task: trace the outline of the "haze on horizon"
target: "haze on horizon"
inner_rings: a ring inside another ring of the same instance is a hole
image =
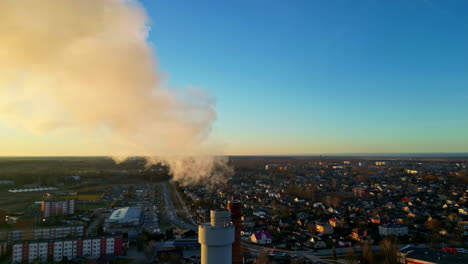
[[[171,113],[190,113],[201,110],[199,118],[177,121],[172,124],[189,145],[188,152],[208,154],[249,155],[276,155],[355,153],[443,153],[468,151],[468,18],[468,2],[426,0],[398,1],[297,1],[293,6],[281,0],[267,1],[158,1],[143,0],[137,8],[116,22],[126,25],[114,34],[110,30],[114,24],[100,24],[110,37],[120,36],[138,28],[141,35],[134,36],[143,47],[140,60],[149,63],[156,57],[157,63],[149,68],[157,73],[157,81],[165,95],[157,100],[158,104],[181,99],[184,110],[170,106]],[[149,141],[146,135],[137,139],[125,136],[133,130],[122,129],[123,141],[110,137],[106,128],[83,132],[83,128],[106,122],[110,116],[105,108],[99,108],[104,114],[90,122],[61,126],[62,116],[50,115],[49,102],[45,100],[37,101],[37,94],[22,94],[5,79],[12,68],[45,61],[38,54],[22,52],[16,41],[0,43],[0,47],[10,60],[0,61],[0,156],[112,156],[120,152],[130,138],[131,146]],[[20,15],[29,10],[25,3],[36,3],[39,8],[24,25],[27,30],[38,26],[46,14],[58,11],[35,0],[14,0],[25,9],[15,9]],[[49,121],[42,130],[30,115],[12,115],[11,104],[22,98],[21,104],[32,106]],[[46,46],[39,45],[40,35],[19,35],[24,39],[36,42],[35,53],[45,47],[66,43],[68,35],[55,34],[51,23],[42,33],[51,38]],[[109,65],[102,61],[95,61],[99,71],[126,55],[121,61],[134,60],[121,49],[119,38],[102,42],[117,44],[109,47]],[[92,25],[93,20],[103,17],[88,15],[68,17],[69,26],[78,26],[78,31]],[[159,151],[156,143],[149,149],[137,147],[125,155],[144,155]],[[0,25],[0,41],[26,32],[16,32]],[[132,117],[146,114],[137,108],[119,109],[130,115],[122,117],[132,123]],[[120,106],[125,105],[125,98],[132,98],[132,91],[127,89],[117,101]],[[177,139],[161,149],[165,152],[175,147],[184,148]],[[145,80],[153,81],[146,68],[131,76],[142,74]],[[150,131],[158,131],[163,123],[159,117]],[[63,104],[75,103],[74,98],[65,97]],[[64,58],[70,67],[76,66],[72,58]],[[152,101],[144,101],[145,109],[153,108]],[[91,96],[99,87],[86,87]],[[49,69],[58,70],[62,64],[58,63]],[[154,133],[155,141],[165,135]],[[96,96],[101,103],[113,103]],[[98,0],[103,5],[114,0]],[[139,100],[134,101],[129,106],[138,105]],[[85,105],[90,113],[95,109]],[[193,130],[185,135],[184,129]],[[35,79],[41,72],[34,72]]]

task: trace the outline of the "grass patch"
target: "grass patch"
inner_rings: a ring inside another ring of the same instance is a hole
[[[102,198],[104,194],[102,193],[100,194],[85,194],[73,195],[69,195],[57,196],[56,199],[74,199],[84,201],[93,202],[97,201]]]
[[[14,213],[23,213],[28,208],[36,201],[41,201],[43,193],[41,192],[33,192],[15,193],[11,193],[6,190],[2,190],[0,193],[0,208],[6,211],[11,214]]]
[[[91,211],[100,208],[107,208],[108,204],[104,202],[89,202],[81,203],[83,202],[79,202],[75,204],[75,206],[76,210],[83,211]]]

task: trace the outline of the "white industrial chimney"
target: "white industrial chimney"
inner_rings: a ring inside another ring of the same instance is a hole
[[[201,245],[201,264],[232,264],[232,245],[234,241],[234,227],[231,222],[231,213],[227,210],[211,210],[210,215],[210,223],[199,225],[198,240]]]

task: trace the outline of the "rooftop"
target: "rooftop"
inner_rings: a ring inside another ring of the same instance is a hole
[[[134,219],[139,219],[142,211],[141,207],[137,206],[133,206],[135,207],[125,207],[114,210],[110,216],[109,216],[108,220],[113,221],[120,221],[118,222],[125,221],[130,221]]]

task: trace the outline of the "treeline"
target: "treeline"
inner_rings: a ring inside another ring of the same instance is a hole
[[[147,167],[144,158],[132,158],[120,163],[115,163],[111,158],[105,157],[71,157],[69,158],[59,157],[57,158],[0,158],[0,180],[12,180],[18,185],[32,184],[45,185],[51,185],[64,182],[66,176],[72,176],[76,175],[81,177],[81,181],[93,180],[100,180],[104,181],[111,180],[116,183],[127,183],[147,181],[162,181],[170,178],[169,171],[167,167],[160,165],[154,165]]]

